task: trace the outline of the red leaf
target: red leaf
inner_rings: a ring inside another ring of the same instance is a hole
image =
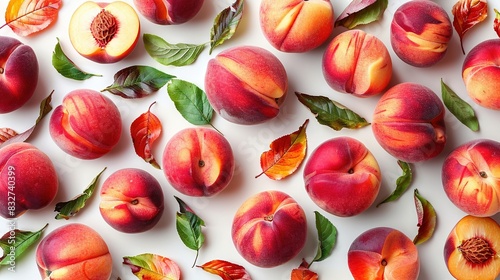
[[[297,268],[292,270],[291,275],[291,280],[317,280],[319,279],[318,274],[308,269],[309,264],[303,259],[301,265]]]
[[[181,280],[181,272],[179,267],[176,262],[166,257],[154,254],[146,253],[135,256],[131,256],[123,257],[123,264],[128,265],[131,269],[132,273],[139,279],[146,280]]]
[[[132,123],[130,128],[130,132],[132,137],[134,147],[136,154],[152,165],[156,168],[160,169],[160,167],[154,158],[152,154],[151,149],[153,142],[157,140],[161,133],[162,129],[162,125],[160,121],[157,116],[150,112],[152,106],[155,102],[150,105],[150,106],[147,112],[142,114],[136,119]]]
[[[294,173],[305,157],[307,146],[307,139],[305,131],[309,120],[307,119],[299,129],[291,134],[283,136],[273,141],[270,145],[270,150],[267,151],[261,154],[260,161],[261,167],[263,171],[262,173],[256,176],[256,178],[265,173],[270,178],[274,180],[280,180]]]
[[[227,261],[221,260],[213,260],[197,267],[199,267],[208,272],[220,276],[224,280],[251,280],[250,275],[246,271],[244,267]]]
[[[413,241],[415,245],[423,243],[432,237],[433,233],[434,233],[437,221],[437,215],[435,210],[431,203],[428,202],[424,197],[420,195],[416,188],[414,191],[414,199],[417,215],[418,222],[417,225],[419,227],[418,232]]]
[[[500,37],[500,12],[496,9],[494,9],[495,15],[494,24],[493,22],[493,27],[498,37]]]
[[[466,32],[474,26],[479,23],[483,21],[487,16],[487,0],[460,0],[452,7],[452,13],[454,16],[453,24],[460,38],[460,40],[462,51],[465,55],[465,53],[463,46],[463,37]]]
[[[5,15],[6,24],[0,27],[1,28],[7,25],[13,30],[13,32],[20,36],[27,36],[41,31],[45,29],[57,19],[59,10],[62,4],[62,0],[10,0]]]

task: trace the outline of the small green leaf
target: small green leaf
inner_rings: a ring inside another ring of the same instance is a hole
[[[72,217],[76,215],[80,210],[84,208],[86,203],[90,198],[94,192],[97,185],[97,182],[102,173],[107,169],[105,167],[92,181],[89,185],[84,191],[83,193],[77,196],[73,199],[69,201],[65,202],[60,202],[56,204],[55,208],[55,212],[60,212],[56,215],[55,219],[65,219],[67,220]]]
[[[5,233],[0,240],[0,247],[3,251],[3,253],[0,257],[0,266],[10,265],[11,258],[9,254],[14,254],[14,258],[16,261],[32,246],[41,238],[43,232],[46,228],[49,225],[47,224],[41,229],[35,232],[26,231],[20,230],[15,228],[16,220],[10,220],[9,225],[11,229],[9,232]]]
[[[114,76],[114,83],[103,90],[122,97],[131,99],[136,98],[141,98],[152,94],[157,91],[175,77],[175,76],[170,75],[149,66],[131,66],[118,71]]]
[[[313,96],[302,93],[296,92],[295,93],[301,103],[310,109],[315,116],[319,123],[330,127],[336,130],[340,130],[343,128],[356,129],[370,125],[367,121],[356,113],[341,104],[323,96]]]
[[[145,48],[149,55],[158,62],[164,65],[181,66],[189,65],[194,63],[204,49],[206,44],[200,44],[200,45],[180,43],[176,44],[170,44],[160,37],[155,35],[149,34],[143,34],[143,40]]]
[[[195,125],[200,125],[211,124],[211,120],[213,116],[213,109],[204,91],[192,83],[182,80],[174,79],[167,85],[167,89],[169,96],[174,103],[176,108],[187,121]]]
[[[337,238],[337,230],[335,226],[325,217],[318,212],[319,211],[314,211],[315,215],[316,225],[318,236],[319,244],[316,255],[312,261],[315,262],[321,261],[325,259],[330,255],[332,250],[335,245]]]
[[[462,99],[447,85],[446,85],[441,78],[441,86],[443,103],[454,116],[461,122],[473,131],[479,131],[479,123],[474,111],[472,107],[466,102]]]
[[[235,2],[230,6],[221,11],[216,17],[212,28],[210,37],[211,41],[211,45],[210,49],[209,54],[211,54],[214,48],[220,45],[231,38],[235,33],[243,14],[244,0],[235,0]]]
[[[100,76],[102,75],[93,74],[84,72],[77,67],[66,55],[63,51],[61,47],[58,38],[58,41],[53,52],[52,59],[52,64],[55,69],[64,77],[76,80],[85,80],[90,78],[94,76]]]
[[[402,161],[398,159],[398,164],[401,168],[403,172],[401,176],[397,178],[396,183],[396,188],[391,195],[390,195],[385,199],[375,206],[378,207],[382,204],[389,202],[394,201],[398,199],[404,194],[411,184],[413,175],[412,176],[412,172],[410,164]]]
[[[176,214],[176,226],[177,232],[181,240],[189,249],[196,250],[196,255],[193,268],[196,262],[200,249],[204,243],[205,239],[204,235],[202,231],[202,226],[206,226],[205,225],[204,221],[199,217],[178,197],[174,196],[178,203],[181,210]]]
[[[425,242],[432,237],[433,233],[434,233],[437,221],[437,215],[435,210],[431,203],[429,203],[415,188],[414,193],[414,198],[418,220],[417,227],[418,225],[418,233],[415,237],[413,241],[415,245],[421,244]]]
[[[335,23],[335,27],[339,26],[343,26],[349,29],[352,29],[359,25],[367,24],[378,20],[381,18],[388,5],[388,0],[353,0],[344,10],[336,20]]]

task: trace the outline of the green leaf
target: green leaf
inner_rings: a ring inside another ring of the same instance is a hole
[[[447,85],[446,85],[441,78],[441,86],[443,103],[454,116],[461,122],[473,131],[479,131],[479,123],[474,111],[472,107],[466,102],[462,99]]]
[[[97,182],[102,173],[107,169],[105,167],[92,181],[89,185],[84,191],[83,193],[77,196],[73,199],[69,201],[65,202],[60,202],[56,204],[55,208],[55,212],[60,212],[56,215],[55,219],[65,219],[67,220],[72,217],[76,215],[80,210],[84,208],[86,203],[88,199],[90,199],[95,190],[96,186],[97,186]]]
[[[170,75],[149,66],[131,66],[118,71],[114,76],[114,83],[103,90],[122,97],[131,99],[136,98],[141,98],[153,94],[175,77],[175,76]]]
[[[47,224],[41,229],[35,232],[25,231],[16,229],[16,220],[9,220],[9,226],[10,230],[1,237],[0,242],[0,247],[3,251],[3,253],[0,257],[0,266],[10,265],[11,257],[14,253],[14,258],[17,262],[20,257],[32,246],[41,238],[43,232],[46,228],[49,225]]]
[[[192,83],[182,80],[174,79],[167,85],[167,89],[169,96],[174,103],[176,108],[187,121],[195,125],[200,125],[211,124],[211,120],[213,116],[213,109],[204,91]]]
[[[194,268],[199,251],[203,244],[205,240],[204,235],[202,231],[202,226],[206,226],[205,225],[204,221],[199,217],[178,197],[174,196],[178,203],[180,208],[180,211],[176,213],[176,226],[177,232],[181,240],[189,249],[196,250],[196,257],[193,266]]]
[[[401,168],[403,172],[401,176],[397,178],[396,183],[396,188],[391,195],[390,195],[385,199],[375,206],[378,207],[382,204],[389,202],[394,201],[398,199],[404,194],[411,184],[412,180],[412,172],[410,164],[402,161],[398,159],[398,164]]]
[[[52,59],[52,64],[55,69],[64,77],[76,80],[85,80],[90,78],[94,76],[102,76],[100,75],[84,72],[77,67],[66,55],[63,51],[57,38],[58,41],[53,52]]]
[[[335,23],[335,27],[339,26],[343,26],[349,29],[352,29],[359,25],[367,24],[378,20],[381,18],[388,5],[388,0],[353,0],[344,10],[336,20]]]
[[[235,33],[243,14],[244,0],[235,0],[235,2],[230,6],[221,11],[215,18],[210,37],[211,41],[211,45],[210,49],[209,54],[211,54],[214,48],[224,43],[225,41],[230,39]]]
[[[319,244],[316,255],[312,261],[315,262],[321,261],[325,259],[330,255],[332,250],[335,245],[337,238],[337,230],[335,226],[325,217],[318,212],[319,211],[314,211],[315,215],[316,225],[318,236]]]
[[[342,128],[357,129],[366,126],[370,124],[363,118],[353,111],[339,103],[323,96],[313,96],[302,93],[296,92],[295,93],[301,103],[310,109],[315,116],[319,123],[330,127],[336,130],[341,130]]]
[[[194,63],[204,49],[206,44],[200,44],[200,45],[180,43],[176,44],[170,44],[160,37],[155,35],[149,34],[143,34],[143,40],[145,48],[149,55],[158,62],[164,65],[181,66],[189,65]]]
[[[414,193],[414,199],[418,220],[418,233],[415,237],[413,241],[415,245],[421,244],[425,242],[433,236],[437,222],[437,215],[435,210],[431,203],[429,203],[415,188]]]

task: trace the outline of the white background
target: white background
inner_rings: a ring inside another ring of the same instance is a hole
[[[135,279],[129,268],[122,264],[122,257],[146,253],[156,253],[170,258],[179,264],[184,279],[219,279],[199,268],[191,268],[196,253],[182,244],[175,229],[175,213],[179,209],[173,195],[180,196],[205,222],[204,232],[206,241],[200,252],[198,266],[213,259],[221,259],[243,265],[254,279],[289,279],[291,270],[299,265],[303,257],[309,261],[314,257],[317,245],[313,211],[320,211],[338,228],[338,239],[331,256],[322,262],[314,263],[311,268],[318,273],[321,279],[352,279],[347,264],[347,251],[353,239],[366,230],[378,226],[389,226],[400,230],[413,239],[417,232],[417,219],[413,198],[415,188],[435,206],[438,216],[438,223],[434,236],[427,242],[418,246],[421,262],[420,279],[453,279],[447,270],[443,256],[443,248],[446,237],[457,221],[465,215],[450,202],[443,192],[440,172],[443,159],[452,149],[469,140],[477,138],[498,139],[498,112],[476,106],[467,95],[461,77],[461,69],[464,56],[460,49],[458,34],[454,32],[447,54],[441,62],[429,68],[417,68],[404,64],[394,53],[390,45],[390,23],[394,12],[405,0],[391,0],[382,20],[359,28],[375,35],[385,43],[393,59],[393,76],[391,85],[403,82],[417,82],[425,85],[441,96],[440,78],[475,108],[481,126],[479,132],[472,132],[447,111],[447,144],[441,155],[429,161],[413,164],[414,181],[411,187],[399,200],[376,208],[375,204],[387,197],[395,189],[395,181],[402,173],[395,159],[386,153],[375,141],[370,126],[357,130],[335,131],[318,123],[308,109],[299,103],[293,92],[298,91],[314,95],[323,95],[342,103],[370,121],[379,96],[363,99],[336,92],[328,87],[321,72],[321,60],[326,44],[308,53],[283,53],[272,48],[263,36],[259,24],[259,1],[251,0],[245,2],[244,14],[235,36],[220,46],[209,56],[208,46],[193,65],[181,67],[163,66],[152,59],[146,52],[141,39],[129,57],[115,64],[103,65],[95,63],[79,56],[70,45],[67,29],[71,14],[83,1],[64,1],[57,21],[51,28],[31,37],[18,37],[7,26],[0,30],[0,35],[12,36],[33,47],[37,55],[40,67],[39,82],[34,96],[22,109],[0,116],[0,127],[9,127],[21,132],[32,126],[38,115],[40,101],[54,89],[52,105],[57,106],[69,91],[81,88],[100,90],[112,83],[114,72],[132,65],[148,65],[196,84],[202,89],[207,62],[222,50],[235,46],[256,45],[270,50],[283,62],[288,74],[290,91],[278,117],[264,124],[249,126],[232,124],[218,116],[214,117],[213,123],[231,143],[235,155],[236,171],[229,187],[215,197],[205,198],[187,197],[177,192],[167,183],[162,171],[152,167],[135,154],[129,132],[130,123],[147,109],[152,102],[158,102],[151,110],[163,121],[163,134],[154,147],[154,155],[160,161],[165,143],[180,129],[193,126],[182,118],[169,98],[165,88],[144,99],[128,100],[106,93],[119,107],[123,121],[123,132],[120,142],[113,151],[99,159],[87,161],[74,158],[61,151],[54,143],[48,133],[49,113],[28,141],[49,155],[57,169],[60,182],[60,189],[53,203],[43,210],[28,212],[16,220],[18,229],[35,231],[50,223],[44,235],[61,226],[75,222],[87,224],[96,229],[106,241],[114,260],[112,279]],[[274,181],[264,176],[253,178],[261,172],[259,157],[274,139],[297,130],[306,119],[311,119],[307,128],[308,154],[325,140],[342,135],[348,135],[362,141],[376,157],[382,170],[382,186],[374,205],[365,212],[355,217],[341,218],[328,214],[317,207],[306,194],[302,177],[303,163],[297,172],[283,181]],[[233,215],[242,202],[255,193],[271,189],[281,190],[293,196],[305,210],[308,220],[308,237],[304,249],[291,261],[278,267],[265,269],[255,267],[239,256],[231,241],[230,230]],[[97,192],[81,213],[69,220],[55,220],[53,210],[56,202],[66,201],[81,193],[104,167],[108,167],[101,177],[100,184],[113,172],[122,168],[135,167],[146,170],[156,177],[163,187],[165,198],[165,210],[162,218],[155,228],[147,232],[136,234],[127,234],[116,231],[105,223],[98,211],[99,197]],[[140,15],[142,33],[156,34],[171,43],[185,43],[200,44],[208,41],[213,18],[231,2],[206,0],[199,14],[190,22],[175,26],[163,26],[152,24]],[[81,82],[67,79],[58,74],[51,64],[52,53],[58,38],[66,54],[83,70],[104,75]],[[480,41],[497,37],[493,30],[494,8],[495,1],[491,1],[486,20],[469,31],[464,38],[464,47],[467,52]],[[9,272],[5,267],[0,269],[0,279],[38,279],[34,246],[16,264],[16,272]],[[348,4],[348,0],[340,0],[332,2],[336,18]],[[454,1],[437,1],[453,20],[451,9]],[[9,221],[0,219],[0,233],[7,233]],[[3,16],[8,1],[4,0],[0,2],[0,11]],[[332,37],[346,29],[336,28]]]

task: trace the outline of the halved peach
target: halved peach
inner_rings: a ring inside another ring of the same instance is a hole
[[[131,53],[138,41],[140,30],[140,22],[137,14],[133,7],[126,3],[121,1],[116,1],[109,3],[99,3],[91,1],[87,1],[78,7],[74,12],[71,18],[69,26],[69,35],[71,43],[77,52],[83,56],[93,61],[100,63],[114,63],[124,58]]]

